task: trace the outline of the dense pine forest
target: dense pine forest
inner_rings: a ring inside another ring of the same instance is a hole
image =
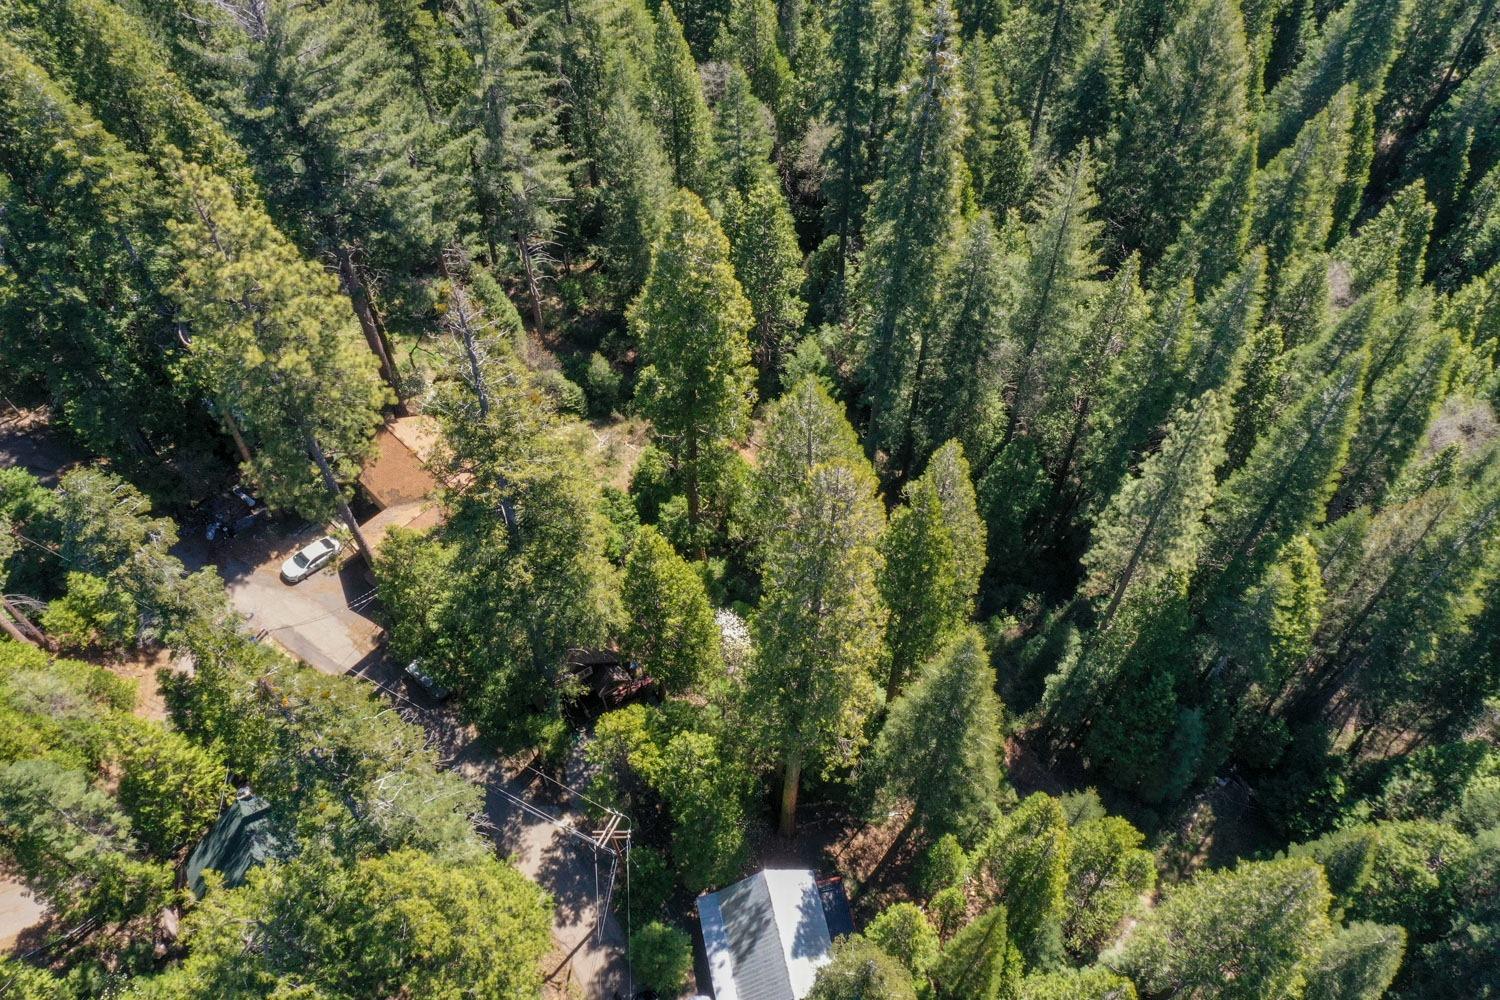
[[[792,856],[845,879],[859,931],[838,940],[809,995],[817,1000],[1470,1000],[1500,995],[1500,5],[1491,0],[665,0],[0,0],[0,393],[33,438],[74,457],[57,475],[0,467],[0,873],[39,901],[45,920],[0,966],[0,997],[333,1000],[608,996],[558,982],[557,902],[488,836],[483,790],[367,680],[299,664],[235,601],[223,560],[195,559],[204,498],[240,483],[284,525],[322,525],[370,593],[391,664],[415,662],[496,760],[522,760],[631,820],[630,891],[610,897],[640,997],[709,994],[693,967],[694,898]],[[434,428],[432,519],[374,535],[357,486],[387,422],[418,415]],[[271,840],[252,871],[193,891],[178,872],[239,787],[268,803]],[[649,682],[602,708],[578,663],[607,654]]]

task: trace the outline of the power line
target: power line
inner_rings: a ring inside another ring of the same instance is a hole
[[[12,528],[11,533],[25,542],[51,555],[69,565],[74,565],[72,561],[65,556],[60,552],[44,544],[31,539],[23,533],[17,529]]]
[[[553,778],[528,763],[523,765],[523,769],[527,770],[583,801],[594,806],[607,814],[616,813],[629,820],[633,823],[633,818],[612,807],[591,799],[580,791]]]

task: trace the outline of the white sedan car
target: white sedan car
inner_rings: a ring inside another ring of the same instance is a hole
[[[342,550],[342,543],[328,535],[312,542],[295,553],[282,564],[280,573],[283,581],[294,585],[327,565]]]

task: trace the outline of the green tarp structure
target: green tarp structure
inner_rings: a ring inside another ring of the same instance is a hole
[[[202,873],[209,868],[222,872],[225,886],[232,887],[242,884],[250,868],[263,862],[273,854],[275,841],[271,833],[269,819],[270,805],[256,796],[236,800],[222,815],[189,857],[184,874],[186,883],[196,895],[201,897],[206,889]]]

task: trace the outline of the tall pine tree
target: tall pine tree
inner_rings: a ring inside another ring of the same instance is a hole
[[[640,410],[651,420],[654,439],[668,447],[687,499],[690,526],[699,528],[705,489],[712,489],[714,472],[730,444],[745,434],[754,390],[747,335],[754,317],[734,274],[728,241],[696,196],[686,191],[677,193],[654,251],[650,273],[629,314],[630,327],[648,365],[640,375]]]

